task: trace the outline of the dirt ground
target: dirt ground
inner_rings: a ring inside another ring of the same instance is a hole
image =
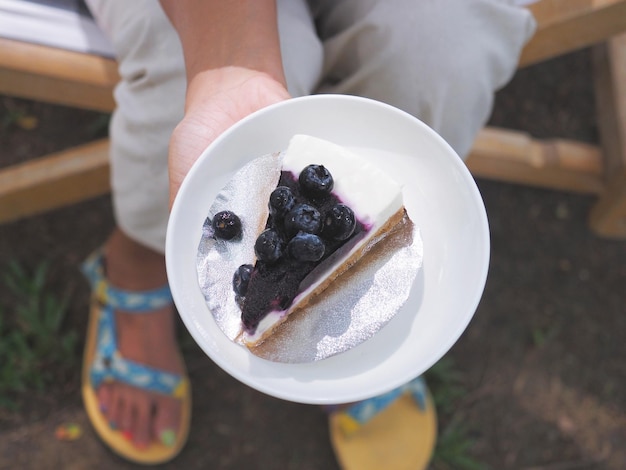
[[[490,273],[482,301],[469,328],[447,355],[460,375],[464,391],[448,414],[442,417],[442,433],[453,423],[462,423],[472,443],[469,454],[490,469],[541,470],[624,470],[626,460],[626,242],[598,238],[588,228],[587,219],[595,197],[478,180],[490,221],[492,248]],[[215,469],[271,468],[309,470],[337,468],[328,439],[326,417],[317,407],[284,402],[245,387],[213,364],[182,330],[185,353],[195,393],[192,433],[187,447],[175,462],[162,468]],[[79,393],[79,370],[74,375],[64,376],[49,391],[24,396],[21,411],[0,410],[0,469],[130,469],[135,467],[117,459],[98,442],[83,414]],[[0,270],[12,259],[34,268],[43,258],[52,260],[50,288],[71,298],[69,325],[82,335],[86,324],[88,290],[76,268],[82,259],[103,242],[113,224],[110,202],[105,197],[0,227]],[[498,95],[491,124],[529,131],[537,137],[558,136],[598,142],[588,50],[521,71]],[[4,122],[0,136],[0,166],[69,147],[104,132],[100,115],[0,97]],[[53,435],[57,425],[76,422],[85,432],[79,440],[60,443]],[[27,130],[6,119],[8,110],[20,110],[38,119],[35,129]],[[0,285],[0,303],[5,314],[12,315],[4,286]]]

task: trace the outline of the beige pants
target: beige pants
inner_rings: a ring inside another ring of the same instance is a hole
[[[293,97],[321,92],[353,94],[377,99],[399,107],[421,119],[446,139],[462,157],[468,154],[476,134],[490,116],[494,92],[513,76],[521,49],[534,31],[534,20],[526,10],[513,5],[514,0],[277,0],[283,60],[289,89]],[[110,126],[113,199],[116,219],[121,229],[134,239],[160,252],[164,251],[168,209],[167,149],[171,131],[182,117],[185,91],[184,65],[179,40],[156,0],[86,0],[97,22],[112,41],[120,66],[121,81],[114,91],[117,107]]]

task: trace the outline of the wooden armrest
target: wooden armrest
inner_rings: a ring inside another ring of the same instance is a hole
[[[116,61],[96,55],[80,53],[51,47],[0,38],[0,93],[3,94],[87,109],[109,112],[114,109],[113,88],[119,80]]]
[[[109,140],[103,139],[20,164],[0,169],[0,224],[65,206],[110,192],[109,179]]]
[[[77,52],[47,46],[0,38],[0,68],[3,68],[60,79],[111,88],[119,81],[116,60],[95,55]]]
[[[520,67],[526,66],[601,42],[626,30],[626,0],[542,0],[528,6],[537,21],[537,31],[522,52],[520,60]]]
[[[603,177],[604,171],[601,152],[598,147],[580,142],[563,139],[538,140],[523,132],[487,127],[479,133],[466,163],[474,176],[509,182],[584,193],[596,194],[602,192],[604,185]]]

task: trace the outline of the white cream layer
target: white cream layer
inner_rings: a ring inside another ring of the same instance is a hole
[[[339,145],[315,137],[304,135],[294,135],[283,155],[282,170],[292,172],[296,178],[305,167],[311,164],[320,164],[328,169],[334,180],[333,193],[345,204],[353,210],[358,220],[362,222],[368,231],[354,246],[335,261],[334,265],[326,270],[326,274],[318,279],[299,294],[287,310],[270,312],[259,324],[254,334],[244,333],[243,338],[245,343],[254,344],[267,332],[298,306],[299,302],[317,288],[330,274],[356,251],[371,240],[382,225],[403,207],[402,187],[387,174],[355,153]]]
[[[347,205],[354,211],[360,221],[368,227],[375,227],[383,224],[403,206],[402,187],[386,173],[350,150],[338,145],[315,137],[303,135],[295,135],[291,140],[283,158],[282,169],[293,173],[296,178],[303,169],[310,164],[321,164],[329,170],[334,180],[333,192]]]

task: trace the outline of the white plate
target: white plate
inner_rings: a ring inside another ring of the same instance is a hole
[[[423,373],[449,350],[468,326],[482,295],[489,264],[489,233],[485,208],[475,182],[462,161],[444,140],[419,120],[393,107],[368,99],[342,95],[318,95],[288,100],[264,109],[244,119],[223,134],[205,150],[184,181],[173,206],[167,233],[166,254],[168,275],[175,302],[185,325],[197,343],[212,360],[238,380],[260,391],[279,398],[303,403],[326,404],[356,401],[386,392]],[[421,231],[424,248],[423,267],[406,304],[384,328],[373,337],[349,351],[321,361],[303,364],[276,363],[259,358],[227,338],[217,325],[207,307],[197,281],[196,258],[203,222],[216,195],[238,169],[253,158],[284,149],[293,135],[299,133],[313,135],[349,147],[358,148],[404,185],[405,204],[411,218]]]

